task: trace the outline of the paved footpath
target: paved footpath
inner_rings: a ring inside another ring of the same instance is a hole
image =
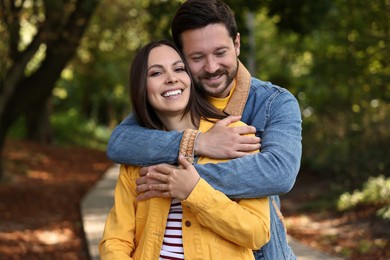
[[[85,196],[82,201],[81,206],[82,221],[91,260],[99,260],[98,244],[101,238],[106,217],[113,204],[114,192],[114,187],[115,187],[119,171],[119,166],[114,164],[104,175],[101,180],[97,182]],[[342,258],[334,257],[318,251],[311,248],[290,237],[289,239],[289,243],[293,250],[299,260],[323,260],[327,259],[332,260],[341,260]]]

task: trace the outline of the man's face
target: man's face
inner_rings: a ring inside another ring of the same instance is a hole
[[[184,31],[181,36],[183,47],[183,51],[193,76],[195,82],[200,85],[207,94],[214,97],[220,98],[227,97],[233,85],[233,80],[236,75],[238,67],[238,57],[240,49],[240,38],[238,34],[234,42],[232,40],[224,24],[220,23],[208,25],[202,28]]]

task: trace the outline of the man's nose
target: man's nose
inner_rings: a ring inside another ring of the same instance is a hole
[[[209,56],[206,58],[206,62],[204,67],[205,71],[211,74],[217,71],[219,68],[218,62],[216,60],[213,56]]]

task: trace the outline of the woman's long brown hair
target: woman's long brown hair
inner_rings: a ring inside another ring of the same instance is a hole
[[[148,60],[151,50],[159,46],[165,45],[171,47],[179,54],[185,65],[185,69],[191,79],[190,96],[189,101],[184,111],[183,117],[189,113],[193,124],[198,127],[200,119],[201,118],[211,121],[224,118],[228,115],[218,110],[208,102],[207,98],[204,93],[196,89],[190,72],[187,64],[183,56],[174,44],[167,40],[153,41],[140,49],[133,60],[130,72],[130,97],[132,104],[133,112],[140,125],[146,127],[153,129],[163,129],[163,124],[158,117],[155,111],[147,99],[147,82]]]

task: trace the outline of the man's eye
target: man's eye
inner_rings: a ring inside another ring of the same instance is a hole
[[[225,55],[226,51],[220,51],[216,53],[217,56],[221,56]]]
[[[202,58],[202,56],[194,56],[196,57],[192,57],[191,59],[196,62],[201,60]]]

